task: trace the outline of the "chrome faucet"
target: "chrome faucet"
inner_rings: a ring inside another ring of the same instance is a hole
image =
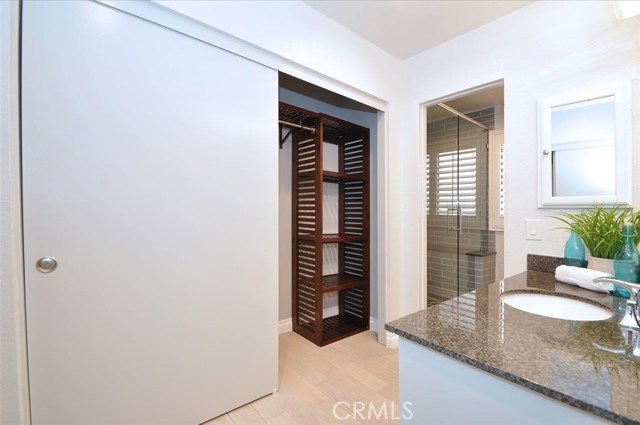
[[[628,290],[633,295],[627,302],[624,315],[619,323],[625,328],[640,331],[640,311],[638,310],[639,298],[640,284],[628,282],[608,277],[599,277],[592,280],[595,283],[612,283],[620,286]]]
[[[593,283],[612,283],[620,286],[626,289],[632,294],[631,298],[627,300],[624,315],[619,323],[625,343],[624,347],[609,347],[593,341],[594,346],[604,351],[616,354],[621,354],[627,357],[640,357],[640,311],[638,311],[640,284],[627,282],[612,278],[606,277],[593,278]]]

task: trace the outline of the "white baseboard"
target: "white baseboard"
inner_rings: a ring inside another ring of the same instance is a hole
[[[371,331],[377,334],[378,332],[378,322],[376,318],[370,317],[370,331]]]
[[[292,331],[292,318],[288,318],[279,321],[279,334],[287,333]],[[337,306],[328,308],[323,311],[323,316],[326,317],[337,315],[339,311]],[[370,331],[377,333],[377,319],[370,317]],[[389,337],[387,334],[387,340],[388,342]],[[389,346],[387,342],[387,347]],[[396,345],[397,347],[397,340]]]
[[[288,319],[280,320],[279,323],[279,334],[287,333],[292,331],[292,320],[293,319],[289,318]]]

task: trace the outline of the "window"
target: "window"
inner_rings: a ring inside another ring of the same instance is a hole
[[[489,134],[489,230],[502,231],[504,228],[505,201],[504,203],[504,135],[502,130],[497,131],[491,131]]]
[[[470,148],[457,151],[442,152],[438,153],[437,162],[437,195],[436,202],[438,215],[447,215],[449,209],[459,207],[461,215],[472,216],[476,216],[476,148]]]

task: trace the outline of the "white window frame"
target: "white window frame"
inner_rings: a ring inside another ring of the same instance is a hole
[[[504,145],[504,130],[491,130],[489,133],[489,231],[504,231],[504,216],[500,215],[500,196],[501,189],[504,190],[500,183],[501,165],[500,163],[501,149]],[[507,206],[505,201],[504,204],[503,209]]]
[[[542,99],[538,103],[538,150],[537,154],[538,172],[538,204],[540,208],[570,207],[588,207],[596,203],[610,205],[631,202],[632,185],[631,181],[632,161],[631,127],[630,82],[619,82],[600,85],[564,93]],[[614,96],[615,118],[615,194],[606,196],[553,196],[552,183],[551,110],[555,107],[588,101],[608,96]]]

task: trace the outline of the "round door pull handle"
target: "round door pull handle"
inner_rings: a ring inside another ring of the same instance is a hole
[[[36,263],[36,268],[39,272],[44,273],[50,273],[56,270],[58,265],[57,260],[52,257],[44,257],[39,259]]]

